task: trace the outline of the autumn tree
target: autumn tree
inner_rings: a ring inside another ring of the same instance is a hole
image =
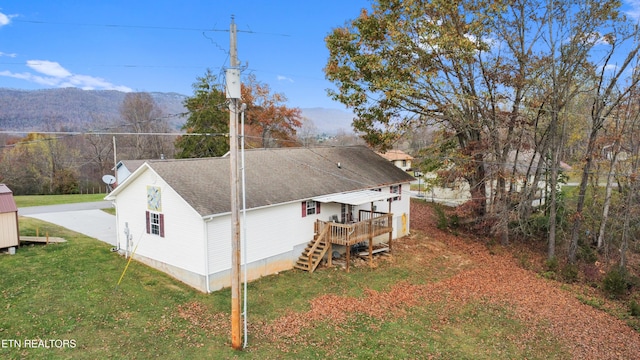
[[[353,110],[357,117],[353,124],[355,129],[362,132],[368,143],[381,149],[389,147],[409,128],[419,125],[432,125],[456,140],[458,148],[439,155],[455,162],[455,176],[465,178],[470,185],[472,200],[466,207],[472,210],[473,217],[486,222],[503,243],[507,243],[515,203],[519,209],[518,214],[524,218],[529,216],[540,178],[550,171],[551,189],[556,189],[566,110],[576,94],[598,88],[607,90],[609,82],[598,85],[593,75],[602,63],[600,45],[606,43],[617,51],[625,38],[617,1],[574,0],[562,2],[529,0],[511,1],[411,1],[389,0],[374,2],[371,11],[363,10],[358,18],[333,31],[325,40],[330,54],[325,70],[326,76],[338,88],[329,95]],[[522,154],[532,150],[539,161],[529,161],[525,177],[518,173]],[[553,233],[555,216],[549,215],[549,231]],[[555,240],[550,240],[549,256],[554,257]],[[516,191],[515,182],[524,180],[524,188]],[[556,206],[552,198],[551,213],[555,212]]]
[[[634,76],[628,84],[622,85],[623,76],[631,65],[637,62],[637,57],[640,50],[640,42],[631,45],[630,49],[621,50],[626,55],[610,74],[609,66],[612,59],[624,42],[633,37],[618,30],[616,33],[605,34],[605,39],[610,46],[606,51],[604,61],[600,64],[599,71],[594,72],[594,86],[592,90],[592,101],[590,115],[590,123],[591,127],[588,138],[582,174],[572,229],[571,240],[569,248],[569,261],[575,264],[577,255],[578,241],[581,233],[582,215],[589,176],[597,153],[597,141],[606,122],[640,80],[639,76]]]
[[[524,75],[530,74],[531,61],[527,56],[529,48],[521,45],[522,39],[512,38],[518,27],[525,28],[523,20],[497,28],[491,19],[500,14],[509,2],[455,1],[440,2],[391,0],[375,2],[371,12],[363,10],[359,17],[346,26],[336,29],[325,39],[331,55],[325,68],[326,77],[336,85],[338,91],[330,91],[331,96],[353,110],[357,117],[353,124],[356,130],[362,132],[367,142],[383,151],[392,145],[406,129],[416,125],[436,125],[457,140],[456,172],[470,184],[474,215],[481,219],[486,213],[488,176],[493,176],[501,185],[495,199],[506,202],[504,169],[499,167],[488,175],[486,160],[492,158],[492,163],[504,164],[522,122],[518,114],[528,83]],[[493,47],[503,41],[511,47],[505,49]]]
[[[3,181],[17,194],[63,194],[76,193],[78,189],[78,171],[76,166],[80,151],[71,147],[62,139],[52,136],[35,133],[31,133],[13,143],[8,144],[8,148],[3,151],[0,161],[0,171],[3,175]]]
[[[132,159],[144,159],[159,158],[172,152],[172,148],[171,139],[161,134],[169,132],[168,122],[163,116],[162,112],[155,101],[149,93],[139,92],[126,94],[120,109],[122,121],[122,126],[124,130],[134,134],[124,137],[123,145],[128,146],[128,152],[127,156]]]
[[[258,142],[255,146],[267,148],[277,146],[292,146],[298,144],[295,140],[296,130],[302,126],[302,121],[301,110],[298,108],[291,108],[286,105],[287,99],[285,95],[281,93],[273,93],[269,85],[258,81],[255,76],[251,74],[242,85],[242,102],[246,104],[245,117],[245,123],[248,128],[247,133],[253,132],[259,134]],[[277,144],[276,145],[276,141],[281,141]]]
[[[177,152],[176,157],[181,158],[213,157],[224,155],[229,149],[228,136],[229,128],[229,115],[226,104],[226,97],[223,87],[215,75],[208,69],[203,77],[199,77],[193,85],[194,95],[185,100],[185,106],[189,112],[189,117],[181,129],[187,133],[176,139],[175,144]]]

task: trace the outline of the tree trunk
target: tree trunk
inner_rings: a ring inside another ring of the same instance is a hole
[[[568,259],[571,264],[575,264],[577,257],[577,250],[583,217],[583,212],[589,176],[593,161],[595,145],[599,127],[594,126],[590,134],[586,151],[586,161],[583,169],[576,206],[576,211],[572,219],[573,223],[571,239],[569,246]]]
[[[607,175],[606,190],[601,221],[597,241],[597,249],[601,249],[603,245],[604,241],[605,230],[608,219],[609,210],[611,201],[612,193],[613,177],[613,173],[618,154],[618,151],[614,149],[612,160],[611,160],[608,173]]]

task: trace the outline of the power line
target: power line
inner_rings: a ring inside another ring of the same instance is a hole
[[[228,32],[229,30],[220,29],[202,28],[174,27],[153,26],[145,25],[136,25],[114,24],[85,23],[60,22],[50,21],[28,20],[22,20],[12,19],[12,22],[48,25],[82,26],[85,27],[97,27],[118,28],[141,29],[161,30],[184,31],[195,31]]]
[[[12,19],[12,22],[46,25],[60,25],[71,26],[94,27],[119,28],[130,29],[140,29],[159,30],[182,31],[214,32],[229,32],[229,29],[201,28],[179,27],[171,27],[147,25],[108,24],[92,23],[57,22],[53,21],[27,20],[22,20]],[[280,33],[262,32],[250,30],[237,30],[237,32],[250,34],[265,35],[289,37],[291,35]]]

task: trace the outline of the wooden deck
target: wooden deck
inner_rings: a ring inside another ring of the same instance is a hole
[[[53,243],[61,243],[66,242],[66,240],[62,238],[58,237],[40,236],[20,236],[20,242],[29,243],[42,243],[46,244]]]
[[[392,231],[392,214],[386,214],[374,213],[374,216],[364,220],[360,217],[361,221],[350,224],[344,224],[332,222],[327,222],[318,220],[315,225],[315,233],[318,234],[322,232],[325,227],[329,227],[327,238],[328,242],[339,245],[350,246],[365,241],[367,241],[374,237],[385,234],[391,235]],[[364,214],[369,212],[360,212]]]
[[[347,247],[346,256],[346,270],[349,271],[349,266],[351,253],[350,248],[353,245],[364,242],[368,242],[368,251],[362,251],[355,255],[363,256],[368,256],[371,265],[373,262],[373,254],[377,252],[386,251],[391,251],[392,247],[393,226],[392,222],[393,218],[393,213],[383,213],[360,210],[358,218],[361,220],[350,224],[344,224],[336,222],[317,220],[314,224],[314,239],[309,242],[307,246],[294,265],[294,267],[305,271],[313,272],[322,260],[326,253],[329,253],[328,260],[328,265],[331,266],[332,260],[332,245],[341,245]],[[384,248],[374,250],[373,245],[373,239],[378,236],[388,234],[388,242]]]

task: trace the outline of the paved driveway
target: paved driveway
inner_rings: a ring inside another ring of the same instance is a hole
[[[105,201],[100,202],[58,205],[21,208],[17,211],[19,215],[38,219],[58,225],[79,233],[98,239],[114,246],[116,245],[116,217],[98,209],[111,207],[111,203]]]

